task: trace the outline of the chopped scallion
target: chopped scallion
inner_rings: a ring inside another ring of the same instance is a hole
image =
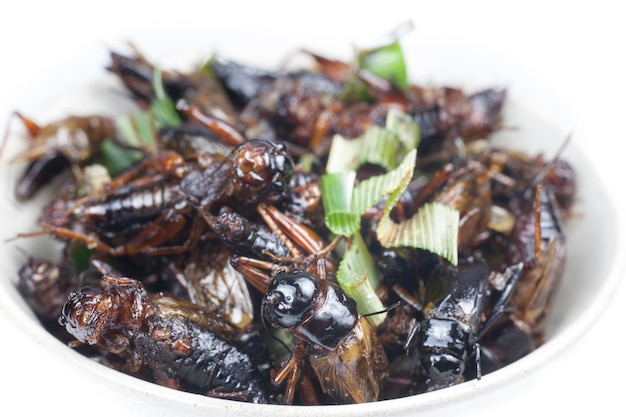
[[[151,109],[154,114],[156,127],[158,129],[165,126],[177,126],[182,123],[181,119],[172,100],[167,95],[163,85],[161,72],[159,68],[155,67],[153,79],[153,87],[155,94],[155,98],[151,104]]]
[[[400,89],[405,90],[408,86],[408,81],[406,65],[402,48],[398,40],[389,44],[365,50],[359,51],[358,56],[359,67],[365,69],[390,82]]]
[[[385,307],[377,296],[375,291],[380,282],[381,278],[374,261],[369,251],[360,234],[361,233],[355,233],[350,240],[348,249],[339,265],[337,273],[337,281],[348,296],[356,300],[358,312],[363,315],[367,315],[368,319],[375,327],[384,321],[386,315],[383,311]]]

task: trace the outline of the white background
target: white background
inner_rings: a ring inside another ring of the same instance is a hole
[[[190,51],[219,49],[221,37],[257,49],[273,47],[264,41],[264,34],[280,34],[275,44],[344,45],[387,31],[410,18],[416,25],[416,36],[423,32],[428,41],[465,44],[468,59],[493,59],[494,66],[515,74],[523,70],[525,78],[559,96],[574,109],[587,102],[579,123],[592,125],[593,139],[584,150],[596,160],[601,160],[601,175],[618,196],[624,195],[624,154],[626,110],[626,26],[619,2],[595,1],[591,2],[541,1],[508,2],[490,1],[363,1],[355,2],[323,1],[297,2],[258,1],[195,2],[179,0],[141,2],[125,1],[96,2],[42,1],[1,2],[0,13],[0,129],[13,109],[34,114],[68,90],[80,86],[100,76],[107,61],[108,46],[135,39],[147,55],[170,56]],[[454,413],[459,416],[513,416],[591,414],[606,406],[623,411],[624,378],[626,374],[625,329],[626,288],[622,285],[592,328],[575,344],[546,366],[488,397],[464,402]],[[97,388],[84,388],[79,380],[58,379],[58,366],[48,360],[27,332],[13,326],[13,318],[0,309],[0,415],[20,414],[106,416],[112,408],[122,415],[138,415],[141,411],[108,404],[106,399],[98,396]],[[86,409],[88,395],[94,395],[102,405]],[[549,105],[538,96],[538,105]],[[617,202],[623,210],[623,197]]]

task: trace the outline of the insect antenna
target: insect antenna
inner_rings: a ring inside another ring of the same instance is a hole
[[[420,321],[416,321],[412,327],[408,335],[404,345],[403,348],[408,355],[410,347],[411,346],[420,329],[421,325]]]
[[[366,317],[377,315],[386,313],[394,309],[400,305],[401,303],[401,301],[396,301],[396,302],[389,306],[381,310],[364,314],[363,316]]]
[[[565,139],[565,140],[557,150],[551,161],[545,165],[537,175],[531,184],[532,188],[540,184],[545,178],[550,170],[554,165],[565,149],[571,140],[572,135],[570,132]]]

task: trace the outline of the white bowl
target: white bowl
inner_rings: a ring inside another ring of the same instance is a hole
[[[534,384],[557,361],[594,327],[617,289],[624,270],[624,211],[612,190],[616,183],[608,169],[620,160],[601,151],[613,145],[603,135],[610,135],[613,121],[603,119],[593,99],[593,86],[573,76],[572,72],[589,75],[583,69],[566,66],[576,55],[566,48],[560,73],[552,67],[543,70],[523,60],[550,57],[550,51],[537,35],[521,38],[519,24],[509,28],[495,20],[505,14],[491,15],[499,32],[490,37],[486,27],[491,20],[464,8],[463,19],[435,6],[424,7],[413,18],[418,28],[405,38],[404,45],[414,83],[457,84],[469,89],[497,84],[510,90],[504,116],[507,123],[521,129],[499,133],[495,140],[516,148],[553,155],[569,133],[573,137],[562,157],[572,163],[578,175],[579,188],[574,217],[567,225],[568,256],[562,285],[549,320],[546,344],[515,363],[482,378],[439,391],[400,399],[360,405],[309,407],[262,406],[210,398],[161,387],[104,367],[76,353],[43,330],[14,287],[24,253],[46,253],[49,240],[29,239],[3,244],[0,257],[7,276],[0,283],[0,321],[4,339],[0,346],[0,355],[10,360],[2,379],[14,387],[15,397],[6,400],[27,410],[44,410],[53,412],[90,410],[87,415],[180,416],[272,416],[285,411],[294,416],[388,416],[483,415],[515,415],[521,409],[509,409],[506,404],[515,404],[514,395],[525,392],[522,384]],[[334,18],[322,29],[311,22],[284,22],[284,29],[244,17],[236,31],[221,20],[209,19],[216,26],[199,31],[202,19],[186,15],[189,23],[173,25],[181,32],[163,33],[153,26],[108,34],[81,26],[92,38],[81,47],[79,57],[64,51],[66,61],[52,65],[51,73],[63,81],[53,83],[52,77],[42,75],[35,80],[37,89],[27,85],[21,89],[3,79],[2,83],[15,101],[0,107],[5,114],[17,109],[42,121],[73,112],[108,111],[111,100],[120,105],[116,110],[123,113],[128,107],[109,92],[114,79],[105,75],[108,47],[121,48],[120,41],[131,39],[151,58],[170,61],[172,56],[205,56],[217,49],[228,56],[265,65],[276,65],[292,49],[303,45],[329,55],[348,58],[352,47],[372,31],[364,22],[375,17],[382,32],[394,27],[406,19],[390,11],[378,13],[367,11],[365,21],[355,22],[353,32],[337,31],[343,19]],[[3,155],[0,179],[0,204],[1,240],[32,229],[38,212],[30,205],[20,205],[10,200],[16,171],[6,168],[7,155]],[[55,55],[49,48],[62,48],[66,44],[46,43],[37,50],[47,59]],[[329,17],[319,10],[308,17],[313,20]],[[75,45],[76,39],[67,34],[58,40]],[[476,21],[477,29],[472,35],[467,19]],[[574,87],[581,95],[580,101],[572,101]],[[30,81],[18,69],[10,74]],[[539,24],[539,32],[548,37],[549,30]],[[196,37],[201,34],[213,40],[203,43]],[[118,14],[102,12],[109,19],[119,18]],[[221,13],[238,13],[235,6]],[[501,48],[518,48],[519,55]],[[606,80],[595,80],[601,88],[606,86]],[[616,356],[621,345],[613,340]],[[347,13],[351,7],[333,6]],[[614,68],[604,76],[616,76]],[[286,31],[293,31],[293,36],[281,36]],[[612,107],[603,114],[614,114]],[[530,44],[537,52],[525,48]],[[157,14],[164,20],[168,14]]]

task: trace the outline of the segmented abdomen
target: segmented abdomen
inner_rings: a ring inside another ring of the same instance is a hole
[[[88,228],[95,228],[108,231],[108,235],[120,233],[125,230],[135,230],[137,226],[151,221],[181,198],[181,194],[177,193],[178,185],[155,181],[139,185],[126,187],[113,194],[102,199],[90,200],[75,209],[73,213],[78,220]]]

